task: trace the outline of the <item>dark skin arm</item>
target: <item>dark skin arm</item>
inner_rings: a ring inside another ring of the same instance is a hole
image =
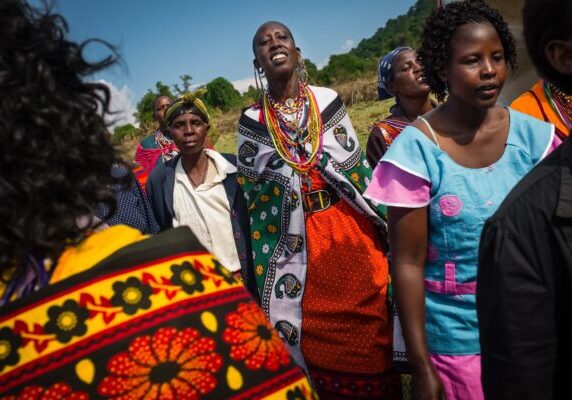
[[[376,126],[372,128],[367,144],[366,149],[366,156],[368,161],[373,169],[386,152],[387,148],[385,141],[384,141],[382,132],[380,128]]]
[[[411,386],[413,399],[424,400],[439,400],[445,398],[441,382],[429,358],[425,329],[425,305],[424,268],[427,246],[428,231],[427,220],[427,207],[411,209],[407,208],[389,207],[389,233],[393,264],[392,268],[397,298],[397,303],[409,360],[412,367],[412,377]]]

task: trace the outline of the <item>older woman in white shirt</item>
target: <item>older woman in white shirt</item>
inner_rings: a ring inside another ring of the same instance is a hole
[[[148,178],[146,188],[155,217],[162,230],[175,226],[189,226],[198,239],[227,269],[236,274],[241,274],[247,287],[257,297],[253,273],[249,225],[245,200],[243,193],[236,181],[236,155],[222,154],[210,149],[205,149],[205,143],[210,125],[210,117],[204,104],[200,99],[201,91],[183,96],[175,101],[166,112],[166,124],[170,134],[180,151],[178,156],[162,165],[157,166]]]

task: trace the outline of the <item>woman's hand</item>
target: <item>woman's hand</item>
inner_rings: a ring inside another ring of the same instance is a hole
[[[446,399],[442,383],[438,375],[433,366],[429,363],[428,365],[420,368],[414,368],[412,373],[411,386],[411,398],[414,400],[441,400]]]

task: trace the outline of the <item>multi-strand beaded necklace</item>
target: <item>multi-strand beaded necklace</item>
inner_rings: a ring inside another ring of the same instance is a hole
[[[568,128],[572,128],[572,96],[568,96],[551,83],[544,81],[543,85],[546,95],[549,100],[551,105],[554,110],[559,116],[562,121]]]
[[[275,101],[267,89],[263,97],[263,114],[266,125],[277,152],[284,161],[300,174],[305,174],[317,163],[322,146],[322,136],[323,124],[314,94],[307,85],[300,83],[298,97],[294,100],[290,99],[283,103]],[[311,143],[311,150],[309,156],[305,150],[306,143]],[[294,116],[291,121],[287,119],[287,115]]]

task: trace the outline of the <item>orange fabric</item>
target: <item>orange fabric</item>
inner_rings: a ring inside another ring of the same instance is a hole
[[[560,131],[561,135],[567,137],[569,134],[569,130],[553,108],[543,89],[542,81],[538,81],[531,89],[539,100],[537,101],[535,98],[529,91],[525,92],[513,101],[510,106],[512,108],[523,113],[544,121],[554,124],[557,130]],[[538,102],[539,101],[541,106],[540,108]]]
[[[376,127],[380,129],[387,146],[391,145],[391,144],[409,123],[402,123],[401,121],[387,120],[383,120],[376,123],[371,129],[376,128]]]
[[[140,184],[143,190],[145,191],[146,186],[146,182],[150,173],[146,172],[144,168],[138,165],[133,170],[133,172],[136,178]]]
[[[391,366],[392,343],[392,331],[386,299],[388,280],[388,261],[381,248],[380,234],[371,221],[354,210],[342,199],[326,210],[309,214],[306,221],[308,264],[305,289],[302,303],[303,313],[301,347],[307,365],[335,371],[375,374],[388,370]],[[316,171],[311,171],[312,190],[324,189],[328,185]]]

